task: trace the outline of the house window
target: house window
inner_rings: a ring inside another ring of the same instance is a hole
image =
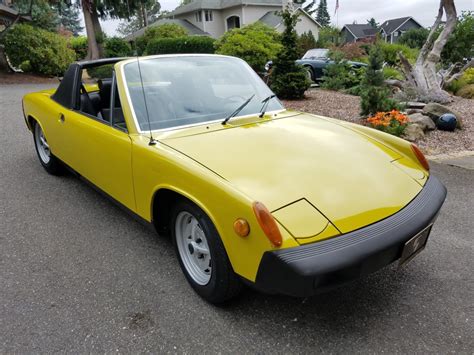
[[[233,15],[235,16],[230,16],[226,21],[227,26],[227,30],[230,30],[234,28],[240,28],[240,18],[241,17]]]
[[[195,18],[196,22],[202,22],[202,13],[201,11],[197,11],[195,14]]]
[[[213,15],[212,10],[205,10],[205,20],[206,22],[210,22],[213,21]]]

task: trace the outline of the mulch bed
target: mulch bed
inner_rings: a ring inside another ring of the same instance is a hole
[[[446,105],[462,114],[464,129],[453,132],[447,132],[438,130],[427,132],[424,139],[416,142],[426,154],[431,155],[451,153],[469,150],[474,151],[474,100],[464,99],[455,97],[453,103]],[[306,98],[302,100],[285,100],[284,103],[287,108],[319,115],[335,118],[360,124],[364,124],[364,120],[360,118],[359,112],[360,98],[358,97],[337,92],[320,89],[312,89],[306,93]]]

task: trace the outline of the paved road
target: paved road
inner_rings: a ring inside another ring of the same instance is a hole
[[[310,352],[359,353],[427,353],[472,353],[474,346],[474,235],[474,171],[442,165],[433,165],[433,170],[448,187],[449,197],[434,228],[427,249],[404,269],[389,268],[335,291],[305,300],[263,295],[248,289],[239,301],[225,308],[217,308],[207,304],[197,297],[186,283],[168,241],[155,235],[81,181],[71,176],[57,178],[45,174],[36,158],[31,136],[25,128],[21,114],[20,96],[38,86],[0,86],[0,141],[2,148],[0,162],[0,352],[159,352],[306,353]]]

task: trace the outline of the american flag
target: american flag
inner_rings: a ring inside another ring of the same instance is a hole
[[[336,3],[335,10],[334,14],[336,14],[339,8],[339,0],[336,0]]]

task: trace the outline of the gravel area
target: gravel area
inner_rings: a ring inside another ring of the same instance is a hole
[[[463,151],[474,150],[474,100],[464,99],[456,97],[453,103],[447,105],[462,114],[464,129],[453,132],[448,132],[436,130],[426,134],[425,138],[417,143],[426,154],[433,155],[457,152]],[[306,98],[302,100],[288,100],[284,101],[285,106],[292,109],[335,118],[361,124],[365,123],[359,116],[359,105],[360,101],[359,97],[321,89],[313,89],[306,93]]]

